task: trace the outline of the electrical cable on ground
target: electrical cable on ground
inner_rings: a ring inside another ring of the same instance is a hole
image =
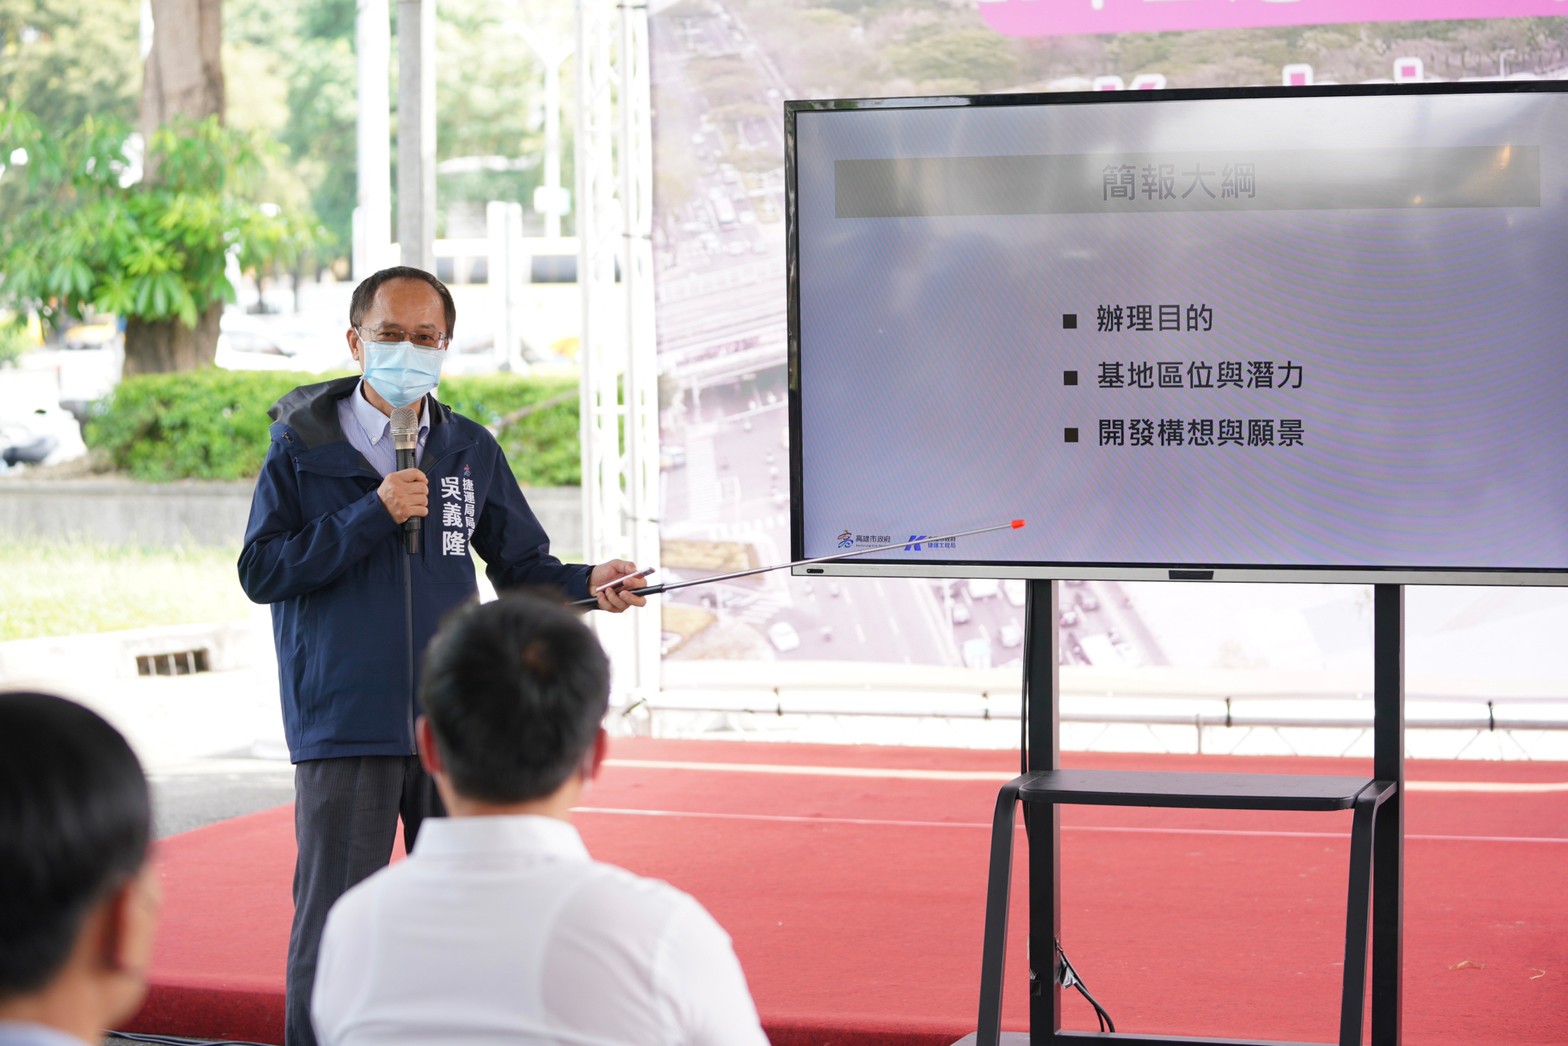
[[[1075,988],[1090,1004],[1095,1010],[1099,1024],[1099,1030],[1103,1033],[1115,1033],[1114,1023],[1108,1013],[1089,992],[1062,949],[1058,938],[1055,943],[1059,963],[1058,974],[1058,984],[1064,988]]]

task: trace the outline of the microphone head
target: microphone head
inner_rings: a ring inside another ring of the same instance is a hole
[[[395,407],[390,418],[390,428],[396,450],[414,450],[417,445],[419,423],[414,406]]]

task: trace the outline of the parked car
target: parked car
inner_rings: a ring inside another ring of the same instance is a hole
[[[120,337],[120,327],[117,317],[110,315],[90,315],[80,321],[67,324],[61,332],[61,343],[66,350],[82,350],[107,348]]]
[[[768,627],[768,637],[773,646],[781,653],[792,651],[800,647],[801,641],[797,630],[788,621],[776,621]]]
[[[321,373],[332,371],[354,372],[358,369],[341,334],[325,333],[296,318],[263,317],[231,310],[222,315],[214,365],[227,370],[285,370]]]
[[[975,600],[995,597],[1000,591],[1000,580],[991,578],[975,578],[969,580],[967,586],[971,598]]]
[[[26,410],[0,408],[0,472],[17,466],[36,465],[49,466],[84,457],[87,453],[78,420],[69,412],[55,405],[45,405]]]

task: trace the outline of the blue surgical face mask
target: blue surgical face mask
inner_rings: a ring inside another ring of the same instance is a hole
[[[392,343],[364,342],[364,379],[393,407],[410,406],[431,391],[438,383],[444,354],[442,350],[421,347],[407,341]]]

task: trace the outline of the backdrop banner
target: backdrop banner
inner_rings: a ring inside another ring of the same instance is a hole
[[[1374,4],[1364,0],[975,0],[987,25],[1009,36],[1039,36],[1136,33],[1384,22],[1490,19],[1521,17],[1568,16],[1568,0],[1379,0]]]

